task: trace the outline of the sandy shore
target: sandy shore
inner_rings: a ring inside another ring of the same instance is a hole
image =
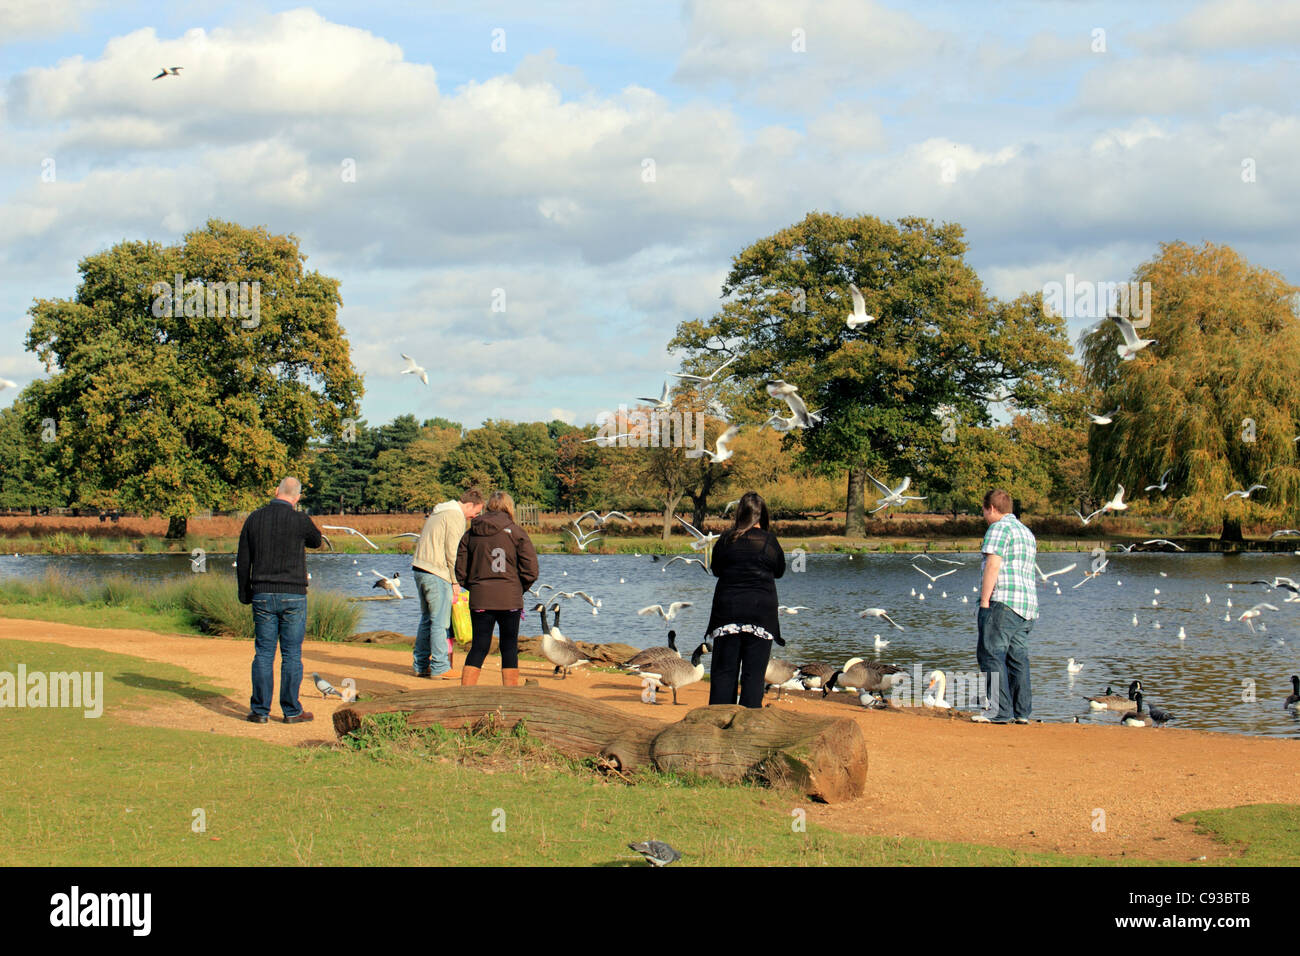
[[[934,712],[864,710],[852,695],[787,694],[778,706],[802,712],[853,717],[862,727],[869,743],[870,767],[866,794],[850,804],[806,806],[810,820],[835,829],[862,834],[960,841],[1028,849],[1177,860],[1224,857],[1229,851],[1173,818],[1188,811],[1256,803],[1295,803],[1300,792],[1300,742],[1163,728],[1158,730],[1081,724],[979,725]],[[255,738],[287,746],[327,745],[335,740],[330,717],[341,703],[322,699],[307,677],[301,699],[316,721],[296,725],[247,723],[251,643],[0,618],[0,637],[98,649],[184,667],[230,694],[196,701],[179,692],[165,705],[123,707],[110,687],[106,712],[135,723]],[[317,671],[336,685],[351,676],[362,695],[431,687],[411,674],[409,653],[365,645],[306,642],[303,653],[305,674]],[[678,693],[683,706],[644,704],[637,679],[617,674],[577,672],[564,683],[552,678],[550,664],[523,661],[522,676],[667,722],[678,720],[688,708],[707,704],[708,684],[693,685]],[[482,683],[499,682],[498,659],[488,658]],[[1093,826],[1104,810],[1105,831]]]

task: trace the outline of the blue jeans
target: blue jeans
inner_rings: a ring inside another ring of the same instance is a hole
[[[275,593],[253,594],[252,604],[255,632],[255,656],[251,668],[252,688],[250,711],[261,716],[269,716],[274,680],[274,658],[278,641],[281,653],[280,707],[285,718],[302,714],[298,691],[303,677],[301,650],[305,634],[307,611],[307,596],[303,594]]]
[[[447,640],[451,635],[451,620],[453,592],[451,583],[436,575],[414,568],[414,576],[420,602],[421,616],[414,647],[414,667],[419,673],[429,669],[433,677],[451,670]]]
[[[997,720],[1010,720],[1014,718],[1029,718],[1032,710],[1028,641],[1033,622],[1022,617],[1002,602],[990,601],[990,608],[980,608],[977,617],[978,634],[977,659],[979,669],[984,675],[998,675]],[[993,703],[990,699],[988,706],[992,709]]]

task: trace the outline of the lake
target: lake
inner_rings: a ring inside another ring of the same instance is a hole
[[[1075,589],[1092,559],[1088,553],[1040,554],[1039,565],[1047,573],[1077,561],[1077,569],[1053,579],[1061,587],[1039,584],[1040,617],[1031,634],[1031,668],[1035,719],[1062,721],[1078,716],[1089,722],[1116,723],[1119,714],[1092,715],[1083,698],[1111,688],[1124,694],[1131,679],[1142,678],[1149,701],[1178,715],[1174,727],[1274,736],[1300,736],[1300,719],[1282,710],[1291,674],[1300,672],[1300,602],[1283,603],[1289,592],[1247,583],[1300,571],[1300,559],[1291,554],[1111,554],[1105,573]],[[787,646],[777,654],[794,662],[824,661],[840,666],[852,655],[895,664],[908,671],[940,669],[951,675],[975,670],[975,623],[980,562],[977,555],[939,555],[966,563],[957,567],[918,558],[916,553],[808,555],[804,573],[788,572],[777,584],[781,603],[811,608],[781,619]],[[603,602],[596,616],[580,599],[564,601],[561,628],[572,639],[647,647],[664,642],[669,626],[679,631],[678,647],[686,657],[703,636],[715,580],[697,566],[629,555],[540,555],[541,581],[565,590],[583,589]],[[354,596],[375,596],[373,568],[387,575],[400,571],[406,600],[364,601],[359,629],[415,633],[420,613],[407,555],[309,554],[312,585]],[[119,573],[152,578],[193,573],[186,555],[0,556],[0,575],[39,576],[50,566],[74,575]],[[680,600],[694,602],[668,626],[657,616],[637,616],[639,607]],[[1255,620],[1255,632],[1237,618],[1244,609],[1265,601],[1278,607]],[[209,573],[233,576],[232,555],[208,554]],[[856,616],[865,607],[883,607],[904,629]],[[530,611],[523,633],[540,633],[539,617]],[[1069,656],[1085,664],[1075,678],[1066,673]],[[933,575],[955,571],[932,584],[912,564]],[[891,643],[879,652],[872,644],[876,633]],[[629,693],[639,687],[629,676]]]

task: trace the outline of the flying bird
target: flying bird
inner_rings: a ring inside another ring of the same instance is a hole
[[[1150,486],[1146,486],[1144,490],[1147,491],[1158,490],[1162,492],[1166,490],[1168,482],[1168,478],[1173,469],[1172,468],[1165,471],[1161,476],[1158,483]]]
[[[580,551],[585,551],[586,546],[593,540],[601,536],[602,532],[598,529],[594,529],[590,531],[585,531],[575,523],[575,527],[579,529],[576,534],[566,526],[561,529],[574,538]]]
[[[1254,631],[1253,619],[1260,616],[1264,610],[1270,610],[1277,611],[1278,607],[1265,603],[1261,603],[1243,612],[1238,619],[1240,621],[1245,620],[1253,634]]]
[[[1173,542],[1166,539],[1152,539],[1141,542],[1144,545],[1154,545],[1158,544],[1170,547],[1180,552],[1186,551],[1185,549]]]
[[[1257,490],[1265,490],[1267,486],[1260,484],[1254,484],[1245,490],[1235,490],[1225,495],[1223,500],[1226,501],[1234,497],[1239,497],[1244,500],[1249,499],[1251,494]]]
[[[372,541],[363,534],[355,529],[343,526],[330,526],[322,525],[321,528],[325,530],[340,530],[359,537],[363,540],[373,549],[377,551],[380,550]]]
[[[1119,406],[1111,411],[1099,415],[1088,412],[1088,416],[1091,420],[1093,424],[1100,425],[1108,425],[1112,423],[1114,415],[1121,410]]]
[[[853,312],[849,314],[846,320],[847,327],[851,330],[855,330],[860,327],[875,321],[875,317],[867,314],[866,309],[865,299],[858,287],[851,282],[849,286],[851,292],[853,307]]]
[[[691,549],[698,552],[709,548],[721,536],[715,533],[704,534],[678,515],[677,519],[687,529],[696,540],[691,545]]]
[[[688,564],[697,564],[707,573],[709,569],[707,562],[699,559],[686,557],[682,555],[678,555],[666,562],[664,567],[661,571],[666,572],[667,566],[677,561],[682,561]]]
[[[152,79],[156,80],[170,75],[174,76],[178,76],[183,67],[178,66],[174,67],[165,67],[161,68],[161,72]]]
[[[590,516],[594,518],[596,522],[596,526],[603,528],[606,523],[612,518],[617,517],[625,521],[631,521],[626,515],[619,511],[611,511],[602,517],[595,510],[588,510],[578,517],[574,523],[580,527],[580,522]]]
[[[1125,343],[1116,347],[1117,351],[1122,360],[1131,360],[1137,352],[1156,342],[1156,340],[1140,339],[1131,321],[1125,318],[1117,316],[1111,316],[1112,320],[1118,324]]]
[[[722,434],[717,437],[715,441],[716,453],[705,448],[693,449],[686,452],[686,457],[695,458],[707,456],[713,464],[728,460],[734,455],[733,450],[726,447],[728,443],[734,440],[739,430],[739,426],[733,424]]]
[[[426,370],[417,364],[414,359],[402,352],[401,357],[406,361],[407,367],[399,374],[416,374],[426,386],[429,384]]]
[[[693,606],[692,602],[672,602],[666,611],[661,604],[652,605],[638,610],[637,614],[642,616],[647,614],[656,613],[666,621],[672,621],[681,609]]]
[[[926,500],[926,496],[906,496],[902,493],[910,487],[910,476],[905,477],[900,484],[892,490],[873,477],[868,475],[869,480],[873,483],[884,497],[878,499],[877,508],[870,510],[872,514],[886,507],[903,505],[906,501],[917,500]]]
[[[924,575],[933,583],[943,577],[958,572],[955,568],[949,571],[943,572],[937,575],[931,575],[927,572],[913,564],[911,566],[916,570]]]
[[[871,617],[882,618],[898,629],[905,629],[899,625],[889,617],[886,611],[881,608],[866,608],[857,615],[861,618]]]
[[[778,605],[778,613],[785,613],[791,615],[795,615],[801,610],[808,610],[811,608],[804,606],[790,606]]]
[[[646,397],[638,397],[638,401],[648,402],[652,405],[654,410],[667,410],[671,408],[670,394],[671,390],[668,382],[664,382],[661,397],[657,399]]]
[[[783,419],[774,413],[767,423],[777,431],[787,431],[791,428],[809,428],[821,422],[822,418],[820,411],[809,411],[801,397],[797,394],[798,386],[787,383],[783,380],[777,379],[766,384],[766,390],[770,396],[786,402],[792,414],[792,419]]]
[[[1127,510],[1128,505],[1122,501],[1125,490],[1122,485],[1118,485],[1118,490],[1114,497],[1103,505],[1101,509],[1102,512]]]
[[[1067,573],[1077,567],[1077,563],[1072,563],[1065,567],[1049,573],[1044,573],[1036,562],[1035,570],[1044,583],[1048,582],[1051,578],[1061,574]]]
[[[682,373],[667,373],[682,380],[701,383],[712,382],[717,374],[741,356],[738,354],[733,356],[716,369],[708,377]]]

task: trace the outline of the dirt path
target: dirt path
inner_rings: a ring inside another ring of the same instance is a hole
[[[848,804],[806,807],[809,819],[836,829],[864,834],[960,841],[1026,849],[1184,860],[1225,856],[1223,848],[1172,818],[1191,810],[1270,802],[1295,803],[1300,792],[1300,742],[1191,731],[1069,724],[977,725],[932,712],[866,711],[850,693],[826,699],[811,694],[786,698],[778,705],[802,712],[851,716],[861,724],[868,740],[870,767],[866,795]],[[265,725],[247,724],[251,643],[0,618],[0,637],[98,649],[185,667],[211,684],[234,691],[225,696],[203,698],[182,686],[168,705],[132,710],[115,705],[111,688],[106,709],[129,722],[262,739],[291,747],[334,742],[330,717],[340,702],[322,700],[307,677],[301,701],[317,718],[310,724],[284,725],[275,719]],[[335,684],[353,676],[362,695],[429,687],[431,683],[411,676],[409,653],[375,646],[306,642],[303,653],[305,674],[316,671]],[[558,687],[637,713],[651,713],[667,722],[707,702],[707,684],[692,685],[678,695],[684,706],[643,704],[635,678],[580,671]],[[524,660],[521,674],[550,685],[550,666]],[[498,658],[488,658],[482,682],[499,681]],[[1104,812],[1105,832],[1093,831],[1098,809]]]

